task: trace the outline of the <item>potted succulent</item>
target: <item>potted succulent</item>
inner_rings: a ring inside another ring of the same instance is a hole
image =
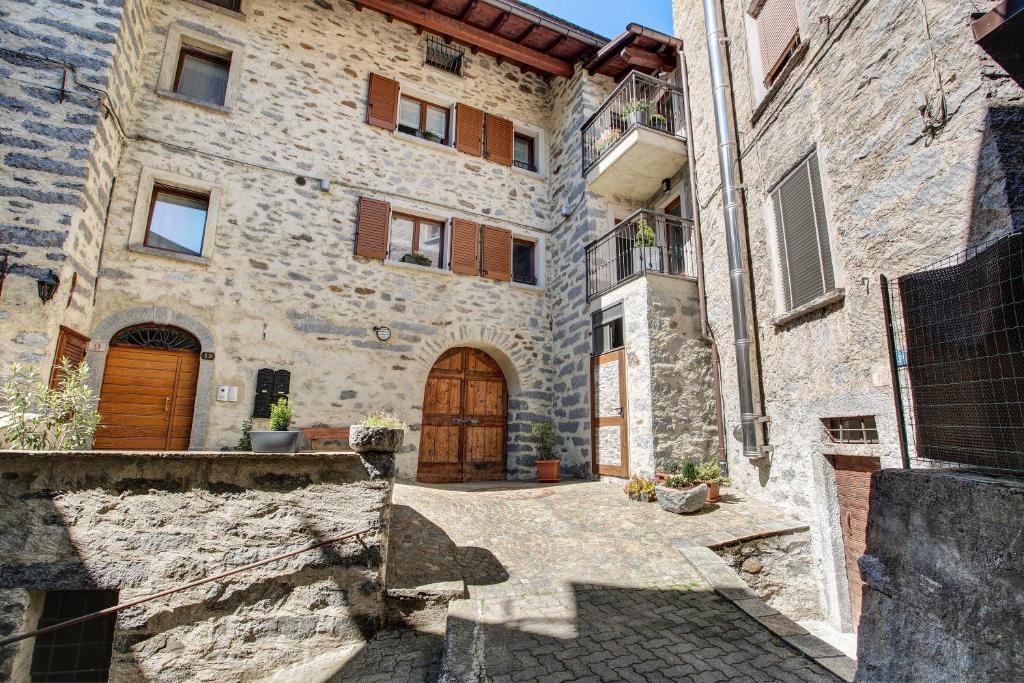
[[[271,412],[269,422],[269,431],[257,430],[250,430],[250,441],[253,452],[270,453],[296,453],[300,443],[300,431],[290,429],[294,416],[293,406],[289,399],[282,397],[271,406]]]
[[[650,103],[646,100],[641,99],[637,100],[632,100],[625,105],[622,109],[622,114],[626,119],[629,126],[640,124],[646,124],[648,121],[648,116],[650,108]]]
[[[554,423],[550,419],[540,422],[534,423],[532,429],[532,440],[536,447],[537,458],[535,462],[538,472],[538,481],[546,483],[558,482],[560,478],[560,460],[556,455],[556,449],[558,445],[558,434]]]
[[[696,512],[702,508],[707,499],[708,489],[706,484],[698,480],[697,466],[692,462],[685,462],[679,469],[679,473],[668,475],[664,483],[656,487],[657,500],[664,510],[678,514],[686,514]]]
[[[637,273],[646,270],[661,271],[661,249],[656,244],[656,235],[645,217],[642,215],[635,224],[634,245],[632,252],[633,256],[633,272]]]
[[[358,423],[351,426],[349,436],[349,446],[359,454],[378,453],[395,453],[400,449],[403,443],[406,424],[391,413],[380,412],[367,415]]]
[[[704,483],[708,486],[708,502],[716,502],[720,496],[720,488],[723,484],[727,486],[730,481],[728,478],[723,476],[719,462],[715,459],[698,464],[696,468],[696,476],[698,480]]]
[[[639,475],[635,475],[624,485],[624,491],[628,497],[632,500],[643,502],[653,502],[657,500],[656,490],[657,482],[653,479]]]

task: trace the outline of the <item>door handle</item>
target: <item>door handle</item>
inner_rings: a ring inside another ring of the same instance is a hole
[[[170,409],[171,397],[167,396],[169,397],[165,397],[165,401],[164,410],[165,412],[169,412]]]
[[[622,417],[623,415],[623,407],[619,406],[616,411],[619,416]]]

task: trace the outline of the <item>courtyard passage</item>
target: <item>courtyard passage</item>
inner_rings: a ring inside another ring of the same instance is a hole
[[[435,680],[552,681],[721,681],[734,680],[839,681],[833,674],[799,652],[716,592],[671,543],[676,539],[707,546],[800,527],[769,508],[729,495],[695,516],[674,516],[651,504],[628,501],[619,486],[601,481],[550,486],[508,483],[440,486],[398,484],[395,489],[387,584],[389,591],[426,595],[454,590],[462,594],[431,620],[412,620],[410,627],[381,633],[348,662],[338,680],[413,681]]]

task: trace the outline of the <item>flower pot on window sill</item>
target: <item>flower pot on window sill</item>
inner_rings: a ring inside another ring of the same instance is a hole
[[[560,481],[560,460],[537,460],[536,464],[538,472],[538,481],[542,483],[554,483]]]
[[[632,248],[633,272],[649,271],[662,272],[662,251],[660,247],[656,246],[640,246]]]
[[[249,432],[253,452],[260,453],[294,453],[298,451],[300,443],[300,431],[260,431],[254,430]]]

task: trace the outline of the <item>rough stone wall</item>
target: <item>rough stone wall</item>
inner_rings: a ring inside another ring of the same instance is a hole
[[[866,553],[859,562],[867,585],[858,636],[858,681],[930,680],[943,681],[1019,679],[1024,668],[1024,546],[1018,521],[1024,516],[1024,485],[1011,479],[992,479],[957,472],[889,469],[873,474]]]
[[[764,602],[792,619],[820,619],[822,615],[816,569],[810,533],[804,531],[790,534],[771,536],[721,548],[715,550],[757,594]]]
[[[837,415],[876,415],[882,444],[872,452],[886,463],[895,463],[898,447],[877,275],[895,276],[921,267],[1011,225],[1020,174],[1009,161],[1019,150],[1013,130],[1024,122],[1022,93],[971,41],[971,13],[990,9],[996,2],[925,2],[935,55],[947,103],[948,122],[934,139],[923,133],[915,102],[918,91],[937,107],[938,92],[919,3],[879,0],[872,2],[797,1],[804,50],[760,111],[754,99],[743,16],[746,2],[724,0],[725,18],[745,196],[754,332],[760,354],[760,374],[774,454],[759,463],[746,462],[732,433],[739,420],[727,260],[703,10],[696,0],[674,0],[675,30],[683,40],[689,73],[697,180],[696,202],[702,215],[709,319],[720,349],[731,474],[739,490],[777,505],[809,523],[828,518],[837,504],[822,484],[820,418]],[[837,286],[845,289],[844,301],[783,325],[771,324],[781,311],[765,214],[770,189],[815,146],[818,150]],[[828,616],[838,622],[842,578],[829,569],[823,578],[829,593]],[[814,550],[823,558],[841,553],[830,532],[819,525]]]
[[[0,184],[0,257],[9,256],[9,273],[0,302],[0,360],[44,365],[53,354],[58,323],[85,333],[90,326],[106,209],[118,157],[123,146],[121,125],[130,119],[141,42],[148,26],[147,0],[123,2],[89,3],[8,3],[0,9],[0,157],[3,163]],[[37,295],[36,279],[52,269],[62,283],[52,302],[43,307]]]
[[[0,633],[18,633],[35,627],[26,613],[41,607],[39,591],[67,589],[114,589],[121,603],[368,527],[373,530],[359,543],[338,544],[259,567],[228,578],[124,610],[117,617],[110,681],[248,681],[331,650],[361,642],[379,626],[384,615],[383,577],[392,489],[389,463],[362,461],[358,456],[321,453],[297,456],[200,454],[22,453],[4,452],[0,460]],[[0,650],[0,678],[9,679],[31,660],[31,640]]]

